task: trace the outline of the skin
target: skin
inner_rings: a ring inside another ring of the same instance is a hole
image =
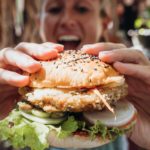
[[[69,2],[66,0],[49,0],[44,3],[41,14],[42,18],[40,22],[40,31],[43,41],[50,41],[56,43],[57,43],[60,36],[65,35],[74,35],[78,36],[81,40],[80,44],[76,47],[73,48],[80,49],[82,45],[89,43],[94,43],[98,41],[102,33],[102,23],[100,18],[99,5],[99,0],[94,0],[94,2],[90,0],[69,0]],[[68,47],[72,49],[72,46]],[[90,33],[89,31],[90,28]]]
[[[105,43],[95,43],[97,44],[88,45],[84,45],[82,49],[84,51],[89,54],[96,55],[98,55],[101,60],[108,63],[112,64],[115,69],[122,74],[124,74],[127,82],[128,84],[128,91],[129,91],[128,95],[125,99],[133,103],[136,108],[138,112],[137,118],[137,122],[130,136],[130,139],[136,143],[138,145],[144,148],[149,149],[150,147],[150,142],[148,137],[150,130],[150,99],[150,61],[143,54],[143,53],[137,50],[128,48],[125,46],[121,44]]]
[[[29,81],[29,76],[21,75],[21,72],[24,71],[31,73],[38,71],[41,67],[40,62],[39,64],[38,60],[47,60],[56,58],[59,54],[59,52],[63,51],[64,48],[63,45],[50,43],[37,44],[33,43],[21,43],[14,48],[5,48],[0,51],[0,97],[1,95],[0,101],[1,105],[0,106],[0,119],[1,119],[8,115],[8,114],[14,107],[16,103],[17,98],[19,97],[18,92],[17,94],[18,88],[16,87],[22,87],[28,85]]]
[[[112,64],[116,70],[125,75],[128,83],[129,89],[129,94],[126,99],[130,101],[134,104],[138,111],[138,118],[137,123],[130,138],[137,144],[142,147],[148,149],[150,146],[150,142],[147,137],[150,133],[150,104],[149,100],[150,96],[150,63],[148,59],[140,52],[136,50],[128,48],[124,45],[120,44],[106,43],[98,43],[102,35],[101,34],[102,27],[101,22],[99,15],[99,0],[94,0],[91,4],[91,0],[49,0],[45,0],[42,9],[40,21],[40,31],[42,39],[45,43],[41,44],[29,43],[21,43],[14,48],[5,48],[0,51],[0,97],[1,95],[0,104],[1,102],[0,108],[1,114],[0,118],[3,118],[6,114],[6,107],[8,112],[12,109],[16,102],[14,99],[16,100],[18,96],[17,91],[17,87],[22,87],[28,85],[29,81],[29,77],[20,74],[24,71],[31,73],[38,71],[41,67],[39,60],[47,60],[56,58],[60,52],[64,50],[64,46],[59,44],[49,43],[52,42],[57,42],[57,36],[61,35],[61,34],[65,35],[76,34],[81,38],[81,42],[76,48],[81,48],[85,53],[89,53],[94,55],[98,55],[101,60],[108,63]],[[49,11],[54,6],[61,9],[58,14],[54,14]],[[81,14],[81,11],[85,10],[89,10]],[[78,6],[82,4],[82,8]],[[97,43],[95,44],[89,44],[91,43]],[[80,3],[77,5],[78,1]]]

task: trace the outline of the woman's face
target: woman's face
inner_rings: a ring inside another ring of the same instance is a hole
[[[51,42],[60,43],[64,45],[65,49],[80,49],[82,45],[87,44],[98,42],[101,36],[102,26],[100,18],[100,10],[99,8],[100,4],[99,0],[46,0],[43,4],[41,15],[40,24],[40,33],[42,38],[44,42],[47,41]]]

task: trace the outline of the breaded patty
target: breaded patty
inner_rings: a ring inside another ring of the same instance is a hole
[[[38,88],[34,89],[33,89],[25,94],[22,91],[23,98],[24,98],[30,103],[35,106],[37,106],[43,109],[44,111],[49,112],[62,111],[79,112],[93,110],[100,110],[106,106],[104,104],[101,98],[96,95],[93,91],[93,89],[83,89],[79,90],[71,89],[66,89],[50,88],[36,89]],[[124,85],[113,88],[107,87],[103,88],[101,87],[97,88],[100,93],[106,101],[110,104],[115,102],[127,95],[127,87],[125,83]]]

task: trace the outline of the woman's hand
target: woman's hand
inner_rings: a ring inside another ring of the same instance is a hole
[[[101,60],[105,62],[113,64],[114,68],[119,72],[125,75],[129,88],[129,93],[127,97],[127,100],[132,102],[138,111],[138,114],[137,123],[134,129],[130,138],[138,145],[144,148],[150,149],[150,140],[148,137],[150,134],[150,62],[147,57],[144,56],[142,52],[127,47],[121,44],[105,43],[96,43],[98,44],[87,45],[83,46],[82,50],[89,54],[98,55]]]
[[[17,87],[20,87],[28,85],[29,80],[28,76],[21,75],[21,72],[24,71],[31,73],[38,71],[41,67],[40,62],[39,64],[38,60],[46,60],[53,59],[57,57],[59,52],[63,51],[63,46],[59,44],[49,43],[38,44],[32,43],[27,43],[23,42],[18,45],[14,48],[5,48],[0,51],[0,118],[4,117],[6,115],[6,111],[9,112],[13,106],[14,102],[18,95],[17,94]]]

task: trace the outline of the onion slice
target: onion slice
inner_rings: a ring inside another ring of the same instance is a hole
[[[134,107],[130,102],[124,101],[118,101],[115,108],[114,107],[115,114],[115,118],[114,115],[110,111],[106,109],[101,111],[85,112],[84,111],[83,115],[90,123],[94,124],[98,121],[102,122],[104,124],[109,127],[120,127],[126,124],[131,121],[133,117],[134,117],[136,113],[136,109]]]
[[[32,109],[32,111],[31,111],[34,116],[42,118],[49,118],[51,114],[49,113],[43,112],[36,109]]]
[[[37,122],[43,124],[48,124],[46,125],[50,124],[51,125],[58,124],[65,120],[67,118],[65,117],[55,119],[51,118],[40,118],[35,116],[31,114],[25,113],[27,112],[20,111],[21,115],[26,118],[32,121]]]

